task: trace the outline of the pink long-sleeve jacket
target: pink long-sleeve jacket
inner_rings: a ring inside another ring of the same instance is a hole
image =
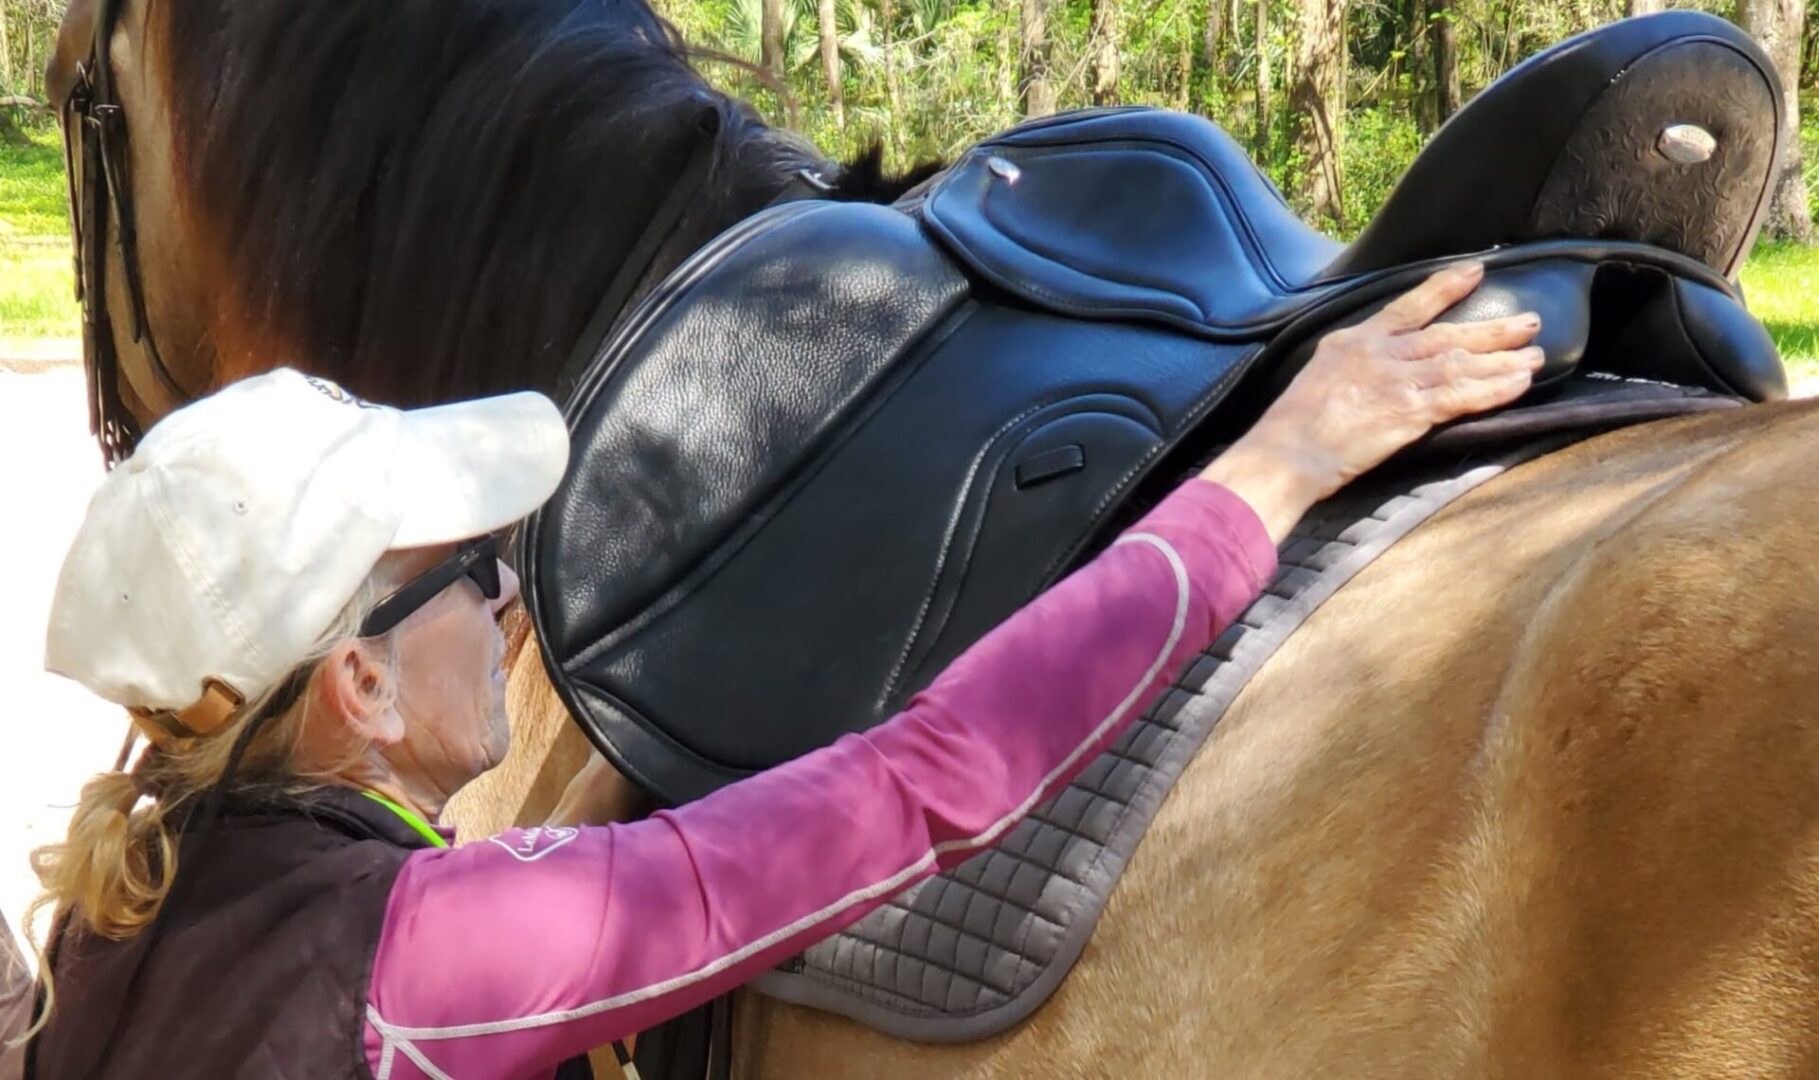
[[[1195,479],[1173,493],[1110,548],[980,640],[892,720],[692,803],[624,826],[517,829],[479,843],[413,852],[392,886],[367,995],[365,1051],[376,1078],[547,1076],[559,1062],[682,1013],[855,921],[907,886],[988,846],[1022,815],[1067,782],[1133,720],[1182,665],[1253,600],[1275,568],[1275,550],[1256,515],[1229,490]]]

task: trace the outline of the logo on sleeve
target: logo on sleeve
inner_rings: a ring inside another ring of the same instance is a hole
[[[489,838],[491,842],[500,846],[521,862],[535,861],[575,839],[579,834],[577,828],[545,826],[513,831]]]

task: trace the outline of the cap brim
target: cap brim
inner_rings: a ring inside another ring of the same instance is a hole
[[[568,462],[569,446],[567,427],[554,403],[539,393],[523,392],[403,412],[393,474],[393,490],[403,512],[391,548],[407,548],[454,542],[497,531],[519,521],[547,500],[561,481]]]

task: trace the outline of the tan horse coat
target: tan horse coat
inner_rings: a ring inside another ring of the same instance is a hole
[[[1819,658],[1819,469],[1819,407],[1771,406],[1631,429],[1530,465],[1471,494],[1401,543],[1324,606],[1259,675],[1179,783],[1130,865],[1084,957],[1052,1001],[1021,1028],[985,1044],[931,1048],[885,1039],[837,1019],[744,996],[738,1024],[740,1070],[752,1077],[1130,1077],[1819,1075]],[[135,119],[131,146],[149,302],[165,353],[196,391],[299,356],[248,335],[226,306],[202,227],[186,218],[159,95],[160,42],[139,37],[141,5],[129,5],[113,61]],[[506,764],[462,794],[449,815],[469,837],[546,816],[587,749],[522,646],[510,677],[516,745]],[[53,88],[67,87],[93,2],[74,0],[53,68]]]
[[[1018,1030],[985,1044],[931,1048],[887,1039],[835,1018],[744,995],[738,1021],[740,1071],[750,1077],[898,1077],[1810,1075],[1819,1067],[1819,693],[1819,470],[1819,406],[1771,406],[1623,431],[1525,467],[1469,496],[1412,535],[1328,603],[1263,670],[1181,780],[1128,869],[1085,955],[1052,1001]],[[527,821],[549,802],[580,741],[563,734],[531,664],[514,669],[520,759],[463,798],[463,823],[490,825],[537,769]]]

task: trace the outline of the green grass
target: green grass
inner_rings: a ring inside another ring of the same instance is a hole
[[[74,299],[61,144],[55,125],[39,125],[27,130],[27,141],[20,143],[0,139],[0,339],[72,338],[80,335],[79,311]]]
[[[0,142],[0,340],[48,337],[74,338],[80,335],[79,313],[73,297],[60,140],[53,126],[32,129],[24,145]],[[1795,381],[1819,378],[1819,249],[1763,244],[1751,257],[1742,275],[1750,305],[1776,339]]]
[[[73,293],[73,272],[70,253],[66,243],[0,241],[0,339],[73,338],[80,335],[80,315]]]
[[[1760,245],[1752,254],[1741,277],[1749,307],[1762,320],[1777,343],[1795,381],[1819,377],[1819,248],[1782,245]]]
[[[27,141],[22,145],[0,140],[0,242],[21,237],[66,236],[68,231],[61,141],[54,125],[39,125],[27,130]]]

